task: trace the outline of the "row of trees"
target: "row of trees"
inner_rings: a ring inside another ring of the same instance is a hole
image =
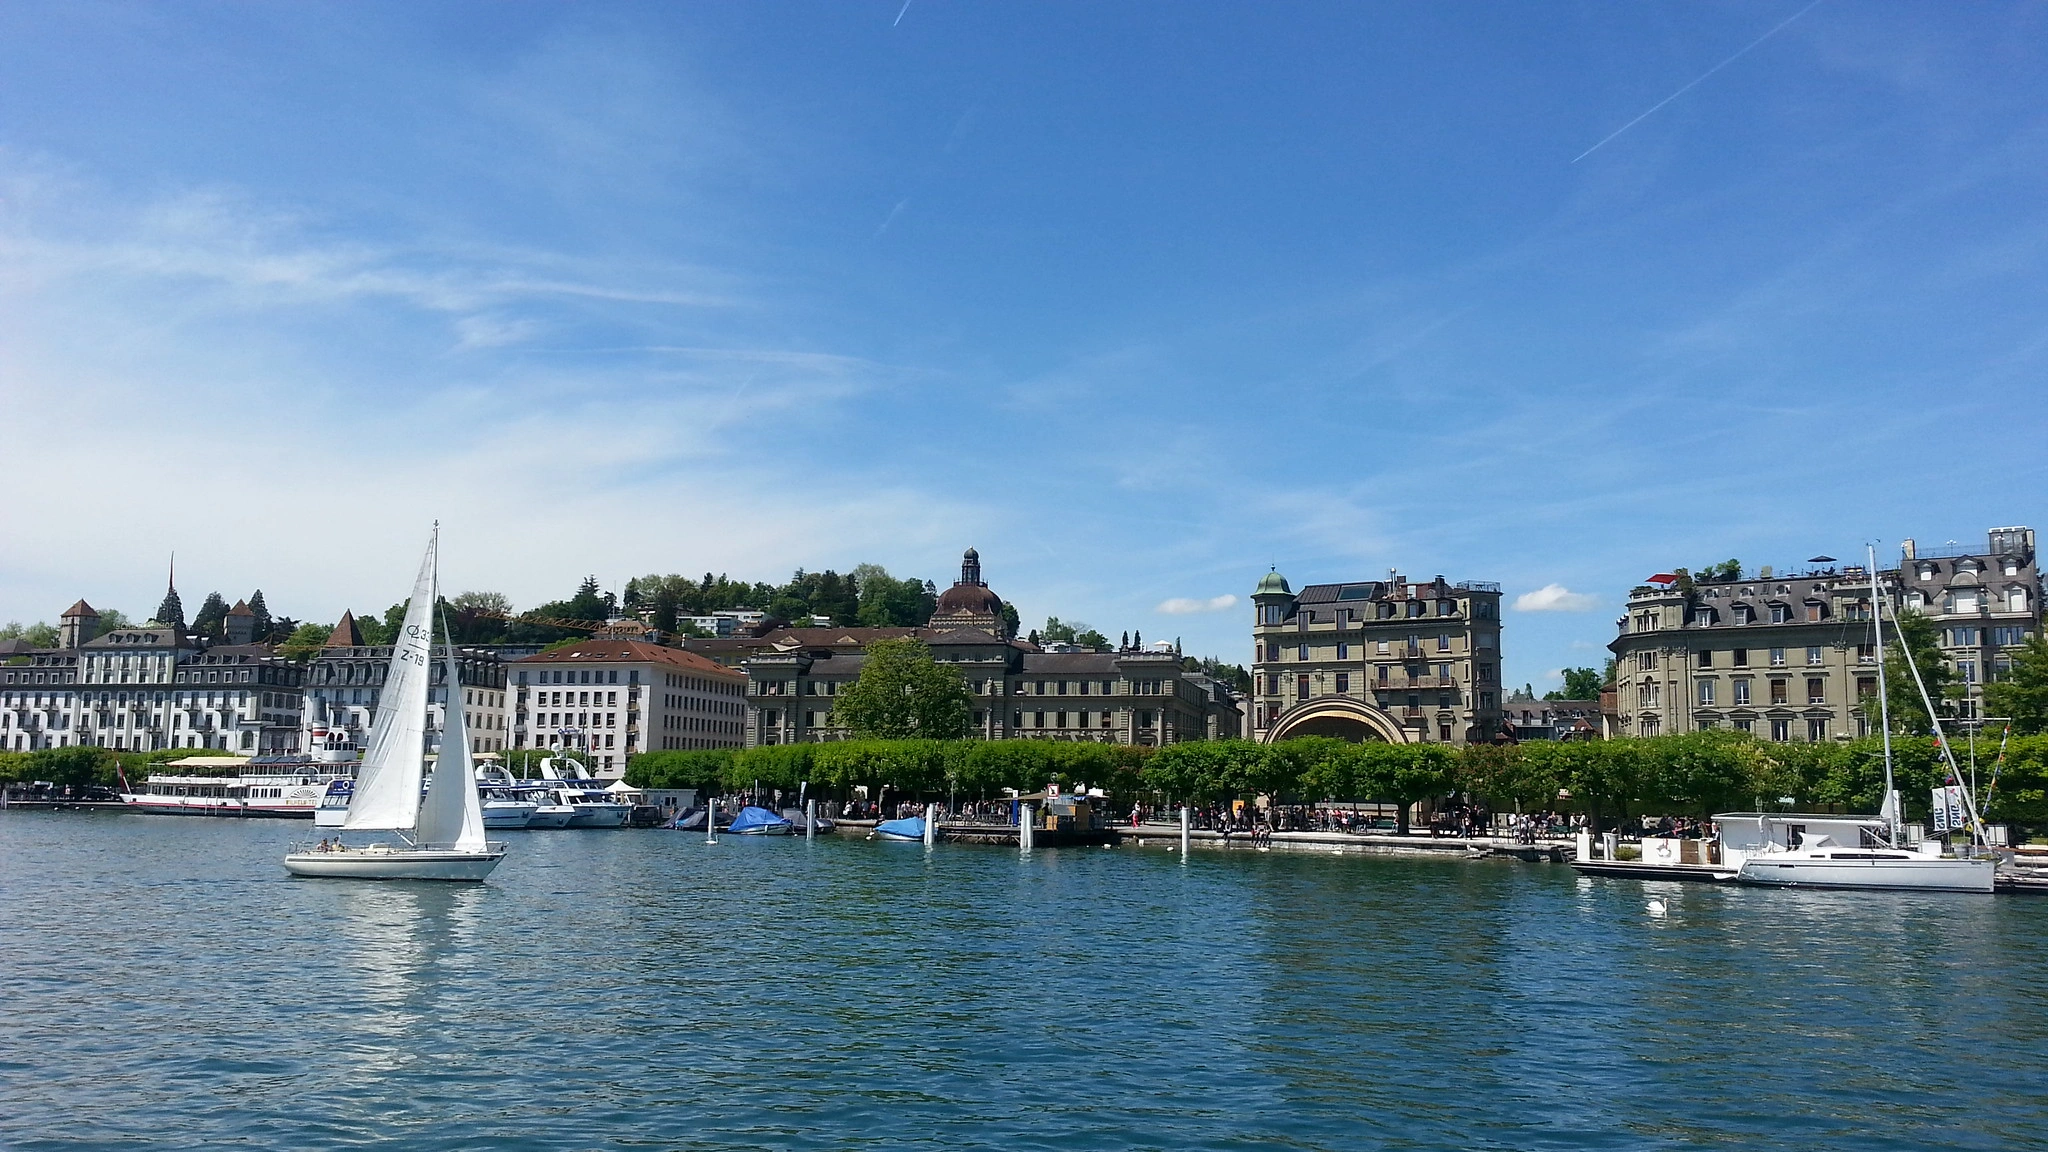
[[[1882,746],[1875,739],[1846,743],[1776,744],[1724,730],[1650,738],[1473,746],[1362,744],[1313,737],[1266,745],[1238,740],[1183,743],[1156,750],[1115,745],[1042,741],[868,740],[713,751],[647,753],[631,758],[625,778],[641,787],[796,788],[807,782],[814,792],[885,786],[905,792],[995,797],[1005,788],[1034,792],[1049,782],[1103,787],[1119,798],[1205,804],[1266,795],[1284,803],[1351,801],[1408,804],[1427,799],[1465,799],[1503,810],[1583,812],[1600,825],[1639,815],[1702,814],[1751,808],[1876,812],[1882,799]],[[1989,819],[2032,825],[2048,824],[2048,735],[2012,738],[2000,763],[1997,743],[1979,748],[1980,800]],[[1894,739],[1895,774],[1909,818],[1924,818],[1929,789],[1945,782],[1946,766],[1931,738]]]

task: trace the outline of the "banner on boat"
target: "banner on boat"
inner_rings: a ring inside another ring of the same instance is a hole
[[[1965,813],[1962,787],[1957,785],[1932,788],[1930,810],[1933,830],[1936,834],[1965,830],[1967,823]]]

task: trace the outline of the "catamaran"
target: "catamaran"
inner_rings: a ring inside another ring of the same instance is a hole
[[[1926,840],[1911,848],[1902,842],[1899,822],[1900,804],[1894,781],[1882,631],[1883,604],[1873,548],[1869,560],[1884,767],[1884,796],[1878,820],[1755,814],[1725,814],[1715,817],[1723,826],[1724,848],[1740,840],[1746,851],[1736,876],[1743,883],[1789,887],[1969,891],[1994,892],[1996,863],[1994,859],[1947,857],[1939,840]],[[1901,649],[1934,727],[1936,740],[1954,776],[1958,772],[1935,710],[1909,650],[1902,642]],[[1965,792],[1973,837],[1983,826]],[[1835,839],[1846,831],[1854,833],[1855,843]],[[1755,817],[1755,835],[1748,836],[1747,818]],[[1821,829],[1824,823],[1843,827]]]
[[[396,640],[383,691],[384,707],[378,709],[341,832],[390,832],[396,841],[351,846],[338,837],[292,850],[282,861],[291,874],[308,877],[480,881],[505,857],[504,844],[487,841],[470,754],[453,640],[444,649],[449,702],[445,708],[440,750],[423,796],[435,606],[439,601],[437,524]]]

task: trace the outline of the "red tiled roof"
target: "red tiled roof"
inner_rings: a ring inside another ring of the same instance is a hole
[[[638,641],[610,640],[592,640],[546,651],[514,661],[520,664],[547,664],[617,662],[637,662],[660,663],[687,669],[699,674],[721,676],[738,682],[745,678],[731,668],[694,652]]]
[[[95,617],[99,615],[88,603],[81,599],[61,614],[60,619],[82,616],[89,617]]]
[[[351,611],[345,610],[343,615],[323,647],[330,648],[349,648],[365,646],[365,641]]]

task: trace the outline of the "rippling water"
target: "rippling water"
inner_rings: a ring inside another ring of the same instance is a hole
[[[992,1147],[1015,1148],[1346,1148],[2039,1147],[2048,1136],[2048,1020],[2041,978],[2048,900],[1801,893],[1584,880],[1555,865],[1238,852],[1072,849],[1036,853],[839,840],[744,840],[652,831],[515,834],[512,855],[482,887],[289,880],[277,860],[303,824],[12,811],[0,823],[0,1144],[12,1148],[218,1147],[451,1149]]]

